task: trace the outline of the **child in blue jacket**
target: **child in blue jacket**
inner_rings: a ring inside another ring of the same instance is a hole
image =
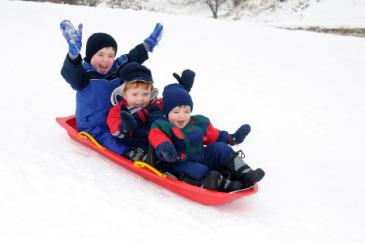
[[[166,120],[157,120],[152,124],[149,135],[149,140],[155,151],[156,156],[162,161],[160,166],[180,179],[192,184],[199,185],[205,188],[220,191],[233,191],[245,188],[251,186],[262,179],[265,175],[264,171],[260,168],[253,170],[243,160],[239,153],[234,151],[230,145],[241,144],[252,128],[247,124],[242,125],[235,133],[231,134],[225,131],[214,128],[210,121],[207,117],[200,115],[191,115],[193,107],[193,102],[191,97],[187,91],[179,84],[172,84],[165,87],[163,94],[163,110]],[[229,176],[223,176],[220,172],[228,172]]]
[[[108,112],[111,107],[110,97],[113,90],[122,84],[119,74],[120,69],[126,64],[132,62],[142,63],[148,59],[148,52],[152,52],[154,48],[158,43],[163,33],[163,27],[159,22],[149,37],[145,39],[143,43],[139,44],[128,53],[120,56],[115,59],[118,47],[114,38],[108,34],[104,33],[94,33],[88,39],[86,45],[86,55],[83,61],[79,53],[82,46],[82,24],[79,25],[77,31],[69,20],[63,20],[60,25],[63,35],[67,41],[69,49],[60,73],[76,92],[76,121],[78,130],[87,132],[93,136],[99,143],[116,153],[123,154],[128,148],[110,134],[106,122]]]

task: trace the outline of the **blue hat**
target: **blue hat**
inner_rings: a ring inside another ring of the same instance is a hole
[[[121,70],[119,74],[122,84],[123,82],[136,81],[143,81],[149,83],[153,83],[152,75],[150,70],[146,67],[138,63],[134,62],[125,65]]]
[[[185,90],[183,86],[178,84],[170,84],[165,87],[162,96],[163,94],[163,113],[167,116],[170,111],[176,107],[186,105],[191,107],[191,111],[193,108],[193,102],[191,97],[189,93]]]
[[[116,42],[114,38],[108,34],[99,32],[100,33],[95,33],[90,36],[87,41],[86,46],[86,57],[84,58],[86,62],[90,63],[92,57],[100,50],[106,47],[111,47],[115,50],[115,54],[117,53],[117,49],[118,47]]]

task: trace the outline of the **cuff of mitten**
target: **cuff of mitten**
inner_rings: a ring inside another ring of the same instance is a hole
[[[234,138],[233,134],[228,134],[228,144],[231,145],[236,145],[237,143],[235,137]]]
[[[143,108],[144,109],[141,109],[134,113],[133,114],[134,119],[141,125],[147,122],[147,120],[149,113],[147,109]]]
[[[73,57],[70,53],[67,53],[67,58],[70,62],[74,64],[78,64],[82,62],[82,58],[80,54],[77,55],[77,57]]]

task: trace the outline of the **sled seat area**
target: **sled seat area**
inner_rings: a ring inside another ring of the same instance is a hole
[[[221,205],[243,197],[246,197],[257,193],[258,189],[258,185],[256,184],[252,187],[244,190],[230,193],[224,192],[213,191],[191,185],[168,176],[162,176],[152,170],[146,166],[137,166],[130,160],[111,151],[104,147],[97,146],[94,142],[84,135],[80,134],[77,130],[75,115],[64,117],[59,117],[55,119],[67,132],[70,137],[76,141],[86,146],[117,164],[141,176],[146,179],[151,181],[171,191],[191,200],[198,202],[205,205]]]

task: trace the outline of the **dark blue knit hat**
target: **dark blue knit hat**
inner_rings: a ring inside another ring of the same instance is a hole
[[[86,46],[86,55],[84,59],[86,62],[90,63],[92,57],[100,50],[106,47],[111,47],[115,50],[115,54],[117,53],[117,49],[118,47],[116,42],[114,38],[108,34],[99,32],[101,33],[95,33],[90,36],[87,41]]]
[[[119,74],[122,84],[123,82],[138,81],[143,81],[149,83],[153,83],[152,75],[150,70],[146,67],[138,63],[134,62],[125,65],[121,70]]]
[[[191,97],[189,93],[185,90],[183,86],[178,84],[170,84],[165,87],[162,96],[163,94],[163,111],[164,115],[168,116],[168,113],[173,109],[178,106],[187,105],[191,107],[191,111],[193,108],[193,102]]]

